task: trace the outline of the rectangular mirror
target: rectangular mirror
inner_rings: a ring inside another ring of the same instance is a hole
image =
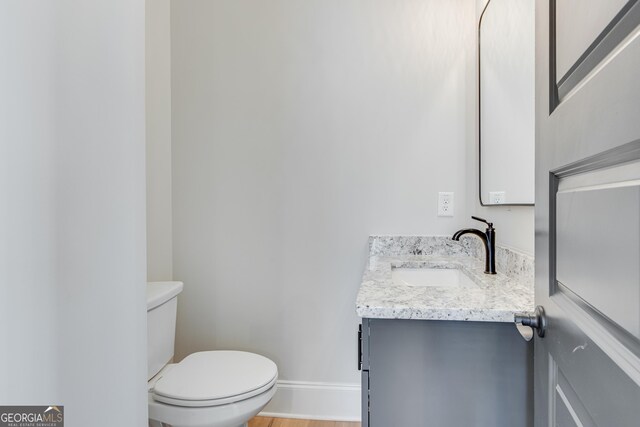
[[[479,192],[481,205],[530,205],[534,204],[535,156],[534,136],[535,114],[534,88],[535,32],[535,0],[488,0],[478,23],[479,147]]]

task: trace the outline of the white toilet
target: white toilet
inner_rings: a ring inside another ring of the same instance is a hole
[[[177,296],[183,289],[182,282],[150,282],[147,286],[148,352],[148,397],[149,427],[168,425],[174,427],[246,427],[248,420],[260,412],[275,394],[278,373],[276,364],[265,357],[252,353],[237,351],[208,351],[193,353],[176,364],[171,363],[174,353],[174,345],[177,304]]]

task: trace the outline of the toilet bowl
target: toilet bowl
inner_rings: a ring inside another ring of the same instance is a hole
[[[234,351],[212,351],[191,354],[178,364],[170,364],[163,368],[149,383],[148,401],[149,419],[176,427],[232,427],[245,426],[247,421],[258,413],[270,400],[276,391],[277,369],[274,363],[265,357],[250,353]]]
[[[149,427],[160,427],[164,425],[175,427],[246,427],[248,420],[260,412],[275,394],[278,374],[276,363],[261,355],[240,351],[206,351],[193,353],[178,363],[172,363],[175,328],[176,300],[183,287],[181,282],[150,282],[147,287],[149,377],[148,386]]]

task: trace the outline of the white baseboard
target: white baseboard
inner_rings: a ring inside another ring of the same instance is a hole
[[[314,420],[361,421],[361,391],[360,384],[326,383],[295,381],[278,381],[278,390],[271,401],[260,414],[261,416],[285,418],[297,418]]]

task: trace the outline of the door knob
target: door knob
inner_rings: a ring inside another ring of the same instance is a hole
[[[537,306],[535,310],[533,315],[525,314],[514,314],[514,321],[516,325],[528,326],[529,327],[536,330],[539,337],[544,337],[547,325],[547,322],[544,309],[542,306]],[[530,340],[532,336],[527,337],[523,333],[523,337],[528,341]]]

